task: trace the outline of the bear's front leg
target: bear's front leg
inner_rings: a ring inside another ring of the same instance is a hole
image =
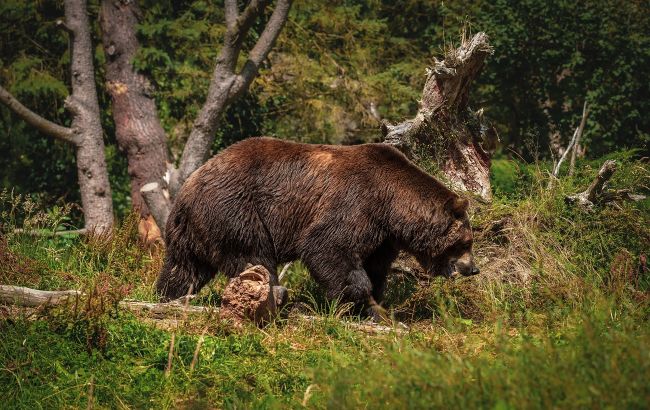
[[[353,303],[353,313],[368,314],[371,318],[379,317],[368,310],[374,305],[379,307],[376,303],[372,304],[373,285],[367,273],[361,266],[361,262],[355,263],[338,255],[333,254],[329,255],[321,250],[320,252],[303,255],[302,259],[306,265],[311,275],[321,287],[325,290],[327,298],[331,300],[339,300],[343,303]]]

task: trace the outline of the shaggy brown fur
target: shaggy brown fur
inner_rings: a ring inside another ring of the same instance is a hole
[[[424,268],[435,274],[449,274],[449,266],[454,264],[462,274],[478,273],[471,258],[472,234],[466,214],[467,202],[417,167],[396,149],[384,144],[348,146],[308,145],[267,138],[250,138],[227,148],[207,162],[188,179],[175,201],[166,229],[167,254],[164,266],[157,283],[158,292],[166,300],[186,295],[191,285],[197,292],[219,271],[233,278],[249,263],[266,267],[277,284],[276,268],[279,263],[300,259],[305,263],[314,279],[325,289],[328,297],[367,306],[381,300],[387,273],[399,250],[403,249],[415,255]]]

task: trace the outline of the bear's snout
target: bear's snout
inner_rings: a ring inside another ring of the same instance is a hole
[[[480,273],[480,271],[474,263],[472,254],[468,252],[463,255],[455,261],[455,267],[457,272],[464,276],[471,276]]]

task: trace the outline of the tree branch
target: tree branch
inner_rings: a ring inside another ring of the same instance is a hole
[[[263,11],[267,7],[270,2],[269,0],[252,0],[246,7],[242,13],[237,18],[235,28],[243,38],[252,25],[254,21]]]
[[[217,66],[213,78],[213,83],[215,79],[221,80],[224,74],[233,74],[236,67],[237,60],[241,49],[242,43],[256,18],[262,14],[269,2],[268,0],[252,0],[246,7],[242,13],[237,16],[237,10],[236,1],[234,5],[229,2],[225,4],[226,23],[228,28],[224,40],[224,45],[217,60]],[[234,15],[236,17],[233,22]]]
[[[48,135],[71,144],[77,145],[79,141],[78,140],[73,132],[70,128],[61,126],[46,119],[35,113],[23,105],[4,88],[0,85],[0,101],[26,122],[40,131]]]
[[[234,29],[239,12],[238,11],[237,0],[225,0],[224,8],[225,10],[225,15],[226,25],[229,30]]]
[[[573,136],[569,144],[553,170],[553,176],[557,178],[559,174],[560,168],[562,164],[568,155],[568,154],[575,146],[576,142],[580,137],[583,131],[589,111],[586,100],[583,106],[583,111],[581,121],[578,127],[575,131]]]
[[[245,90],[257,74],[260,65],[268,55],[287,20],[289,11],[293,0],[279,0],[273,13],[266,26],[252,50],[250,51],[248,59],[241,71],[239,76],[238,83],[235,88],[235,94]]]
[[[173,174],[169,184],[169,191],[173,199],[188,176],[204,163],[208,156],[220,116],[231,101],[246,91],[248,87],[257,73],[260,63],[265,59],[278,36],[287,18],[293,0],[280,0],[259,39],[249,54],[249,59],[238,76],[234,72],[243,39],[256,18],[261,15],[269,0],[252,0],[237,19],[236,24],[227,31],[223,47],[217,59],[217,63],[212,77],[206,101],[193,125],[191,132],[183,151],[177,173]],[[233,15],[233,3],[226,3],[229,20]]]

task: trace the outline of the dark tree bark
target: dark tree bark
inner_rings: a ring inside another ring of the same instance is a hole
[[[483,66],[486,58],[492,51],[487,35],[481,32],[469,39],[463,39],[461,46],[447,52],[443,61],[434,60],[434,67],[427,70],[427,78],[423,91],[419,111],[414,118],[395,125],[384,123],[381,127],[385,142],[394,145],[419,162],[434,161],[453,189],[470,192],[487,201],[491,201],[491,188],[489,180],[489,173],[491,154],[497,139],[496,132],[482,117],[482,109],[474,113],[469,107],[469,94],[472,81],[476,78]]]
[[[169,160],[166,142],[166,135],[161,125],[151,93],[151,87],[147,78],[136,71],[133,66],[133,60],[139,48],[139,44],[136,34],[136,27],[141,14],[136,1],[126,0],[103,0],[101,5],[100,20],[103,44],[106,56],[106,73],[107,89],[112,99],[112,108],[116,129],[116,137],[120,150],[126,154],[128,162],[128,171],[131,182],[131,196],[134,209],[140,213],[142,219],[141,226],[150,220],[150,212],[140,192],[143,185],[152,182],[162,184]]]
[[[256,43],[250,51],[243,67],[238,72],[237,65],[243,42],[254,22],[263,15],[271,0],[251,0],[241,13],[236,0],[225,0],[226,33],[223,46],[217,58],[206,101],[194,123],[177,169],[170,169],[170,177],[166,187],[172,200],[184,182],[207,158],[222,115],[229,104],[247,91],[254,78],[257,76],[259,68],[268,55],[287,20],[292,0],[278,0],[271,16]],[[160,210],[160,216],[154,215],[159,226],[163,231],[162,221],[166,219],[169,212],[170,199],[166,196],[163,183],[163,189],[154,185],[147,185],[147,195],[145,199],[149,208]],[[151,184],[161,184],[154,180]]]
[[[26,108],[4,89],[0,86],[0,100],[28,123],[46,134],[71,144],[75,146],[78,175],[86,231],[90,233],[107,233],[113,225],[113,213],[111,192],[105,159],[103,135],[100,119],[100,113],[94,79],[93,52],[85,0],[65,0],[65,21],[60,23],[68,31],[71,38],[71,95],[66,98],[65,106],[72,116],[71,128],[67,128],[53,123]]]

